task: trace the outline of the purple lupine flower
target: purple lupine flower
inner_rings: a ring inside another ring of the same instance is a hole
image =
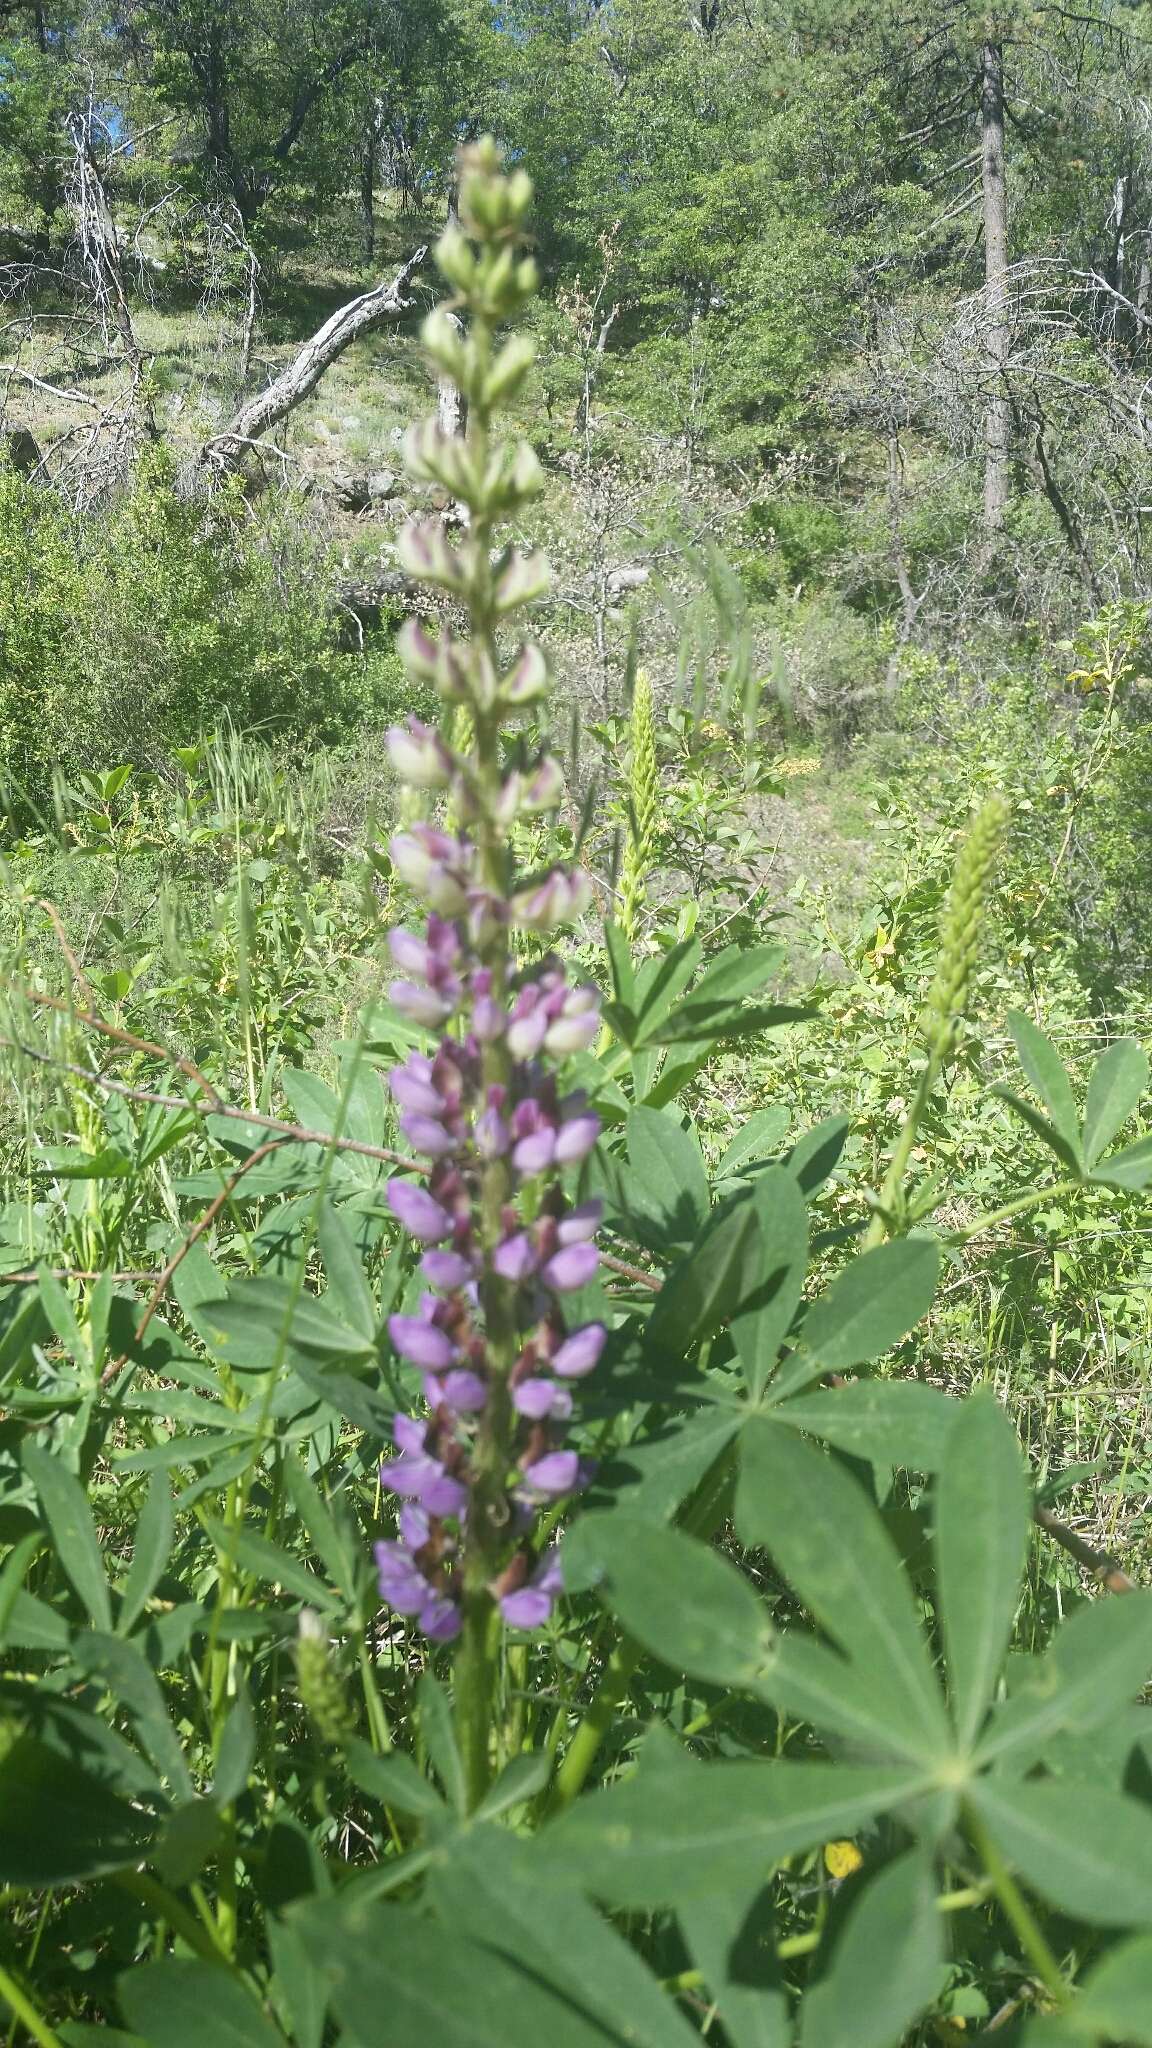
[[[402,1357],[422,1370],[438,1372],[448,1367],[456,1357],[456,1349],[446,1334],[424,1317],[393,1315],[388,1320],[388,1333],[395,1348]]]
[[[434,1287],[447,1291],[455,1290],[466,1286],[474,1277],[475,1270],[472,1261],[459,1252],[437,1249],[426,1252],[421,1261],[421,1271]]]
[[[542,1627],[549,1619],[557,1597],[563,1589],[563,1584],[558,1551],[554,1548],[545,1553],[531,1577],[523,1586],[500,1595],[499,1604],[504,1618],[511,1626],[527,1629]]]
[[[485,628],[529,601],[547,585],[543,559],[510,546],[494,558],[426,520],[404,530],[398,545],[407,569],[455,595],[484,627],[472,641],[410,621],[400,634],[399,651],[412,677],[472,714],[467,758],[415,717],[389,731],[387,747],[400,774],[416,788],[449,790],[456,829],[420,821],[397,832],[390,845],[395,875],[427,906],[426,930],[397,930],[390,943],[398,974],[391,999],[407,1018],[442,1037],[434,1053],[411,1053],[388,1077],[403,1136],[423,1165],[388,1185],[388,1204],[423,1252],[419,1268],[433,1292],[388,1324],[396,1350],[422,1373],[429,1416],[397,1418],[394,1453],[381,1468],[381,1484],[400,1501],[398,1539],[378,1547],[381,1596],[435,1640],[449,1640],[462,1626],[462,1584],[482,1556],[490,1595],[513,1627],[537,1627],[547,1619],[561,1581],[554,1551],[540,1556],[532,1535],[542,1508],[583,1486],[590,1468],[564,1440],[576,1382],[594,1369],[605,1340],[602,1325],[568,1330],[562,1299],[595,1277],[599,1206],[570,1203],[564,1170],[584,1162],[599,1138],[599,1119],[582,1093],[563,1097],[556,1069],[593,1045],[600,1028],[597,990],[571,980],[556,954],[520,970],[511,945],[513,927],[546,933],[578,920],[591,900],[590,878],[565,867],[514,882],[515,829],[519,821],[556,808],[563,794],[562,770],[547,753],[510,769],[503,761],[500,722],[544,694],[548,667],[541,649],[529,642],[502,668]],[[528,455],[460,469],[459,496],[478,518],[509,508],[536,486],[535,460]],[[471,448],[492,411],[488,353],[491,312],[465,289],[462,310],[477,312],[464,379],[471,397]],[[492,172],[472,167],[461,180],[462,229],[490,248],[508,238],[469,197]],[[423,476],[445,455],[434,427],[409,437],[409,457]],[[517,222],[521,182],[504,187],[503,222]]]
[[[556,1450],[548,1452],[525,1467],[523,1477],[532,1491],[546,1499],[559,1498],[576,1490],[580,1483],[582,1464],[578,1454],[573,1450]]]
[[[386,1192],[389,1204],[406,1230],[421,1243],[434,1244],[452,1235],[452,1218],[428,1191],[406,1180],[394,1179],[388,1183]]]
[[[573,1403],[570,1391],[557,1385],[552,1379],[535,1376],[524,1379],[512,1388],[512,1401],[517,1412],[534,1420],[567,1420],[571,1416]]]
[[[542,1276],[546,1284],[559,1293],[576,1291],[590,1283],[597,1273],[599,1265],[599,1254],[594,1244],[578,1243],[562,1248],[542,1267]]]
[[[593,1371],[599,1362],[606,1341],[607,1333],[603,1325],[591,1322],[574,1332],[563,1341],[550,1361],[553,1372],[563,1378],[581,1378]]]

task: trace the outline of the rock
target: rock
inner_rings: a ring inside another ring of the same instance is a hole
[[[42,458],[40,449],[32,433],[23,426],[0,430],[0,457],[4,458],[21,474],[30,475],[38,469]]]
[[[382,468],[369,474],[366,480],[366,488],[369,499],[374,502],[382,502],[393,498],[397,493],[399,486],[397,473],[387,468]]]
[[[650,579],[650,570],[646,567],[635,565],[622,565],[608,571],[606,575],[605,586],[607,596],[611,599],[618,599],[628,591],[645,585]]]

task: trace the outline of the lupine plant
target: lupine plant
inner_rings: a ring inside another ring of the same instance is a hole
[[[396,769],[429,810],[407,804],[383,868],[407,910],[388,940],[397,978],[343,1048],[338,1089],[300,1068],[281,1074],[285,1113],[230,1102],[190,1058],[50,999],[50,1044],[12,996],[4,1031],[29,1058],[60,1065],[82,1109],[71,1147],[30,1146],[85,1220],[118,1181],[156,1202],[155,1273],[122,1275],[87,1228],[78,1242],[103,1270],[39,1268],[0,1302],[0,1645],[0,1881],[7,1887],[0,1978],[14,2042],[118,2048],[540,2048],[910,2048],[978,2038],[1044,2048],[1152,2047],[1152,1746],[1140,1697],[1152,1667],[1152,1597],[1051,1515],[990,1389],[955,1400],[936,1383],[925,1327],[943,1258],[1062,1192],[1134,1200],[1152,1183],[1152,1139],[1117,1144],[1149,1086],[1141,1048],[1121,1039],[1097,1063],[1084,1100],[1032,1022],[1011,1020],[1028,1088],[1008,1105],[1058,1162],[964,1229],[930,1231],[946,1190],[905,1185],[960,1040],[1003,809],[980,813],[959,853],[905,1121],[881,1188],[835,1229],[818,1205],[843,1160],[847,1121],[833,1117],[782,1151],[774,1112],[751,1115],[710,1168],[689,1109],[704,1068],[807,1014],[764,995],[783,967],[779,948],[676,945],[637,964],[613,919],[600,949],[590,882],[571,867],[516,873],[519,826],[563,801],[561,770],[516,725],[545,722],[545,658],[517,629],[546,572],[502,537],[541,485],[531,449],[495,439],[494,418],[526,388],[531,352],[498,332],[532,295],[527,180],[482,143],[463,159],[459,219],[438,252],[453,298],[424,330],[430,358],[469,398],[466,438],[417,429],[408,459],[465,510],[463,531],[417,525],[404,539],[408,569],[448,594],[457,624],[404,632],[408,671],[443,697],[449,738],[413,718],[389,740]],[[1023,1601],[1039,1526],[1091,1575]]]

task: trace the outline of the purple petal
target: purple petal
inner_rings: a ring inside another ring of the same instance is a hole
[[[532,1058],[539,1050],[544,1041],[547,1029],[547,1018],[541,1009],[514,1019],[508,1025],[507,1038],[508,1047],[514,1058],[524,1060]]]
[[[421,1261],[421,1270],[434,1287],[447,1290],[464,1287],[473,1278],[473,1266],[469,1260],[457,1252],[442,1250],[431,1250],[425,1253]]]
[[[413,1112],[404,1114],[400,1119],[400,1130],[416,1151],[434,1159],[445,1156],[457,1150],[457,1141],[436,1117]]]
[[[448,1405],[462,1413],[477,1413],[485,1407],[488,1396],[488,1386],[479,1374],[465,1368],[458,1368],[446,1373],[443,1383],[443,1393]]]
[[[430,1534],[430,1521],[426,1512],[413,1503],[406,1503],[400,1508],[399,1519],[399,1527],[402,1543],[411,1551],[419,1550],[428,1541]]]
[[[431,1065],[430,1061],[422,1060],[422,1067],[428,1071],[417,1070],[414,1059],[404,1066],[393,1069],[389,1075],[389,1085],[394,1098],[402,1109],[437,1117],[442,1114],[446,1104],[430,1080]]]
[[[497,1247],[492,1257],[492,1267],[499,1276],[511,1282],[520,1283],[532,1274],[537,1264],[536,1252],[530,1240],[525,1233],[519,1233],[507,1239]]]
[[[600,1361],[608,1333],[602,1324],[590,1323],[568,1336],[560,1346],[551,1362],[553,1372],[562,1378],[581,1378],[592,1372]]]
[[[602,1214],[602,1204],[599,1199],[594,1199],[572,1209],[557,1225],[557,1239],[560,1247],[591,1240],[595,1235],[600,1225]]]
[[[411,1456],[423,1455],[428,1426],[426,1421],[413,1417],[399,1410],[393,1421],[393,1441],[397,1449]]]
[[[403,973],[427,979],[431,964],[430,948],[424,940],[402,928],[396,928],[388,933],[388,944],[394,960]]]
[[[429,1601],[419,1614],[419,1625],[423,1632],[431,1641],[451,1641],[460,1631],[462,1624],[461,1609],[452,1601],[443,1597],[435,1597]]]
[[[425,1371],[442,1371],[450,1365],[456,1354],[455,1347],[444,1332],[435,1327],[422,1317],[394,1315],[388,1319],[388,1331],[393,1344],[399,1355]]]
[[[552,1414],[554,1398],[559,1390],[551,1379],[539,1377],[531,1377],[522,1381],[513,1389],[512,1398],[513,1404],[518,1413],[533,1419],[542,1419]]]
[[[556,1138],[555,1155],[556,1163],[569,1164],[583,1160],[593,1149],[600,1134],[600,1120],[594,1113],[588,1113],[570,1119],[562,1125]]]
[[[550,1617],[553,1605],[553,1596],[544,1588],[529,1584],[518,1591],[501,1596],[499,1604],[504,1620],[511,1626],[524,1629],[533,1629],[544,1625]]]
[[[524,1477],[533,1491],[547,1498],[557,1498],[573,1491],[579,1483],[581,1462],[577,1453],[571,1450],[562,1450],[549,1453],[524,1469]]]
[[[436,1474],[424,1486],[419,1497],[420,1503],[432,1515],[459,1517],[467,1502],[467,1488],[437,1467]]]
[[[513,1148],[512,1159],[515,1167],[519,1173],[527,1175],[537,1174],[546,1171],[552,1164],[557,1153],[557,1137],[555,1132],[548,1127],[521,1139]]]
[[[589,1283],[598,1272],[599,1254],[594,1244],[579,1243],[561,1249],[547,1263],[542,1270],[542,1277],[549,1286],[560,1293],[578,1290]]]
[[[421,1243],[438,1243],[451,1234],[452,1225],[450,1216],[427,1191],[404,1179],[393,1179],[387,1185],[388,1202],[404,1228]]]
[[[408,1020],[429,1029],[436,1029],[450,1013],[451,1003],[435,991],[407,981],[397,981],[390,984],[388,994],[392,1005]]]

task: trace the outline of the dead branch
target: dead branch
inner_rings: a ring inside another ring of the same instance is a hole
[[[339,308],[306,343],[289,366],[266,389],[244,403],[223,430],[202,445],[199,461],[220,476],[237,470],[247,445],[262,437],[313,393],[325,372],[360,335],[410,308],[409,286],[428,250],[422,245],[391,279]]]

